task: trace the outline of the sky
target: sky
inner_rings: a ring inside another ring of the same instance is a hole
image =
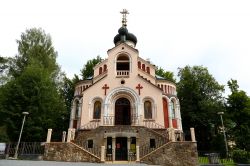
[[[178,69],[187,66],[201,65],[208,68],[209,71],[221,85],[227,85],[227,81],[231,79],[236,79],[241,89],[245,91],[250,95],[250,67],[249,63],[250,57],[250,0],[244,0],[170,0],[104,0],[15,0],[0,0],[0,55],[8,57],[17,55],[17,47],[16,40],[20,38],[21,33],[27,29],[35,27],[44,29],[46,33],[51,35],[54,47],[58,53],[57,61],[63,71],[71,78],[75,74],[79,74],[84,65],[87,61],[99,55],[103,58],[107,58],[107,50],[114,47],[113,39],[121,25],[121,16],[120,11],[125,8],[129,11],[127,26],[128,30],[136,36],[138,41],[136,47],[139,51],[140,58],[149,59],[154,64],[174,73],[177,78]],[[228,87],[225,94],[229,93]]]

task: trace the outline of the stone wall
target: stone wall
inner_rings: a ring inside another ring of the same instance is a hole
[[[53,142],[51,143],[46,143],[45,146],[44,160],[61,161],[81,162],[100,162],[100,159],[93,155],[89,153],[83,149],[76,145],[72,143],[62,143],[58,142],[54,143]]]
[[[198,161],[197,144],[194,142],[169,142],[164,146],[156,150],[142,158],[141,157],[141,162],[144,163],[154,165],[176,166],[196,166],[198,165]]]

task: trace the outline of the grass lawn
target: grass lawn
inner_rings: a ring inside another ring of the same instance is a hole
[[[219,163],[220,163],[226,166],[234,166],[235,165],[232,159],[219,159]],[[199,164],[209,164],[209,162],[208,157],[199,157],[198,160],[199,160]]]

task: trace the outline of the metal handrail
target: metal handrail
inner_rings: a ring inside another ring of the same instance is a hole
[[[100,120],[98,119],[96,120],[90,121],[90,122],[80,127],[80,129],[88,129],[86,130],[90,129],[94,129],[100,126]]]
[[[98,146],[94,144],[93,143],[91,148],[90,146],[89,148],[88,141],[74,141],[74,143],[78,145],[90,153],[93,154],[98,157],[101,157],[101,148]]]
[[[139,147],[140,151],[139,149],[140,154],[140,158],[141,158],[153,151],[158,148],[164,145],[168,142],[166,139],[161,139],[159,138],[155,140],[155,145],[154,147],[150,147],[150,144],[148,142]]]
[[[143,122],[145,127],[153,129],[164,129],[165,127],[151,120],[144,120]]]

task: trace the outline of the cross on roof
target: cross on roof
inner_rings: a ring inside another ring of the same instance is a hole
[[[140,85],[140,82],[136,87],[136,90],[137,88],[140,96],[140,90],[144,88]]]
[[[102,88],[103,90],[104,88],[105,94],[106,95],[107,88],[108,90],[109,88],[106,83]]]
[[[122,26],[126,27],[127,26],[126,22],[127,24],[127,19],[126,18],[127,14],[129,14],[128,10],[124,9],[119,13],[121,13],[123,17],[122,20]]]

